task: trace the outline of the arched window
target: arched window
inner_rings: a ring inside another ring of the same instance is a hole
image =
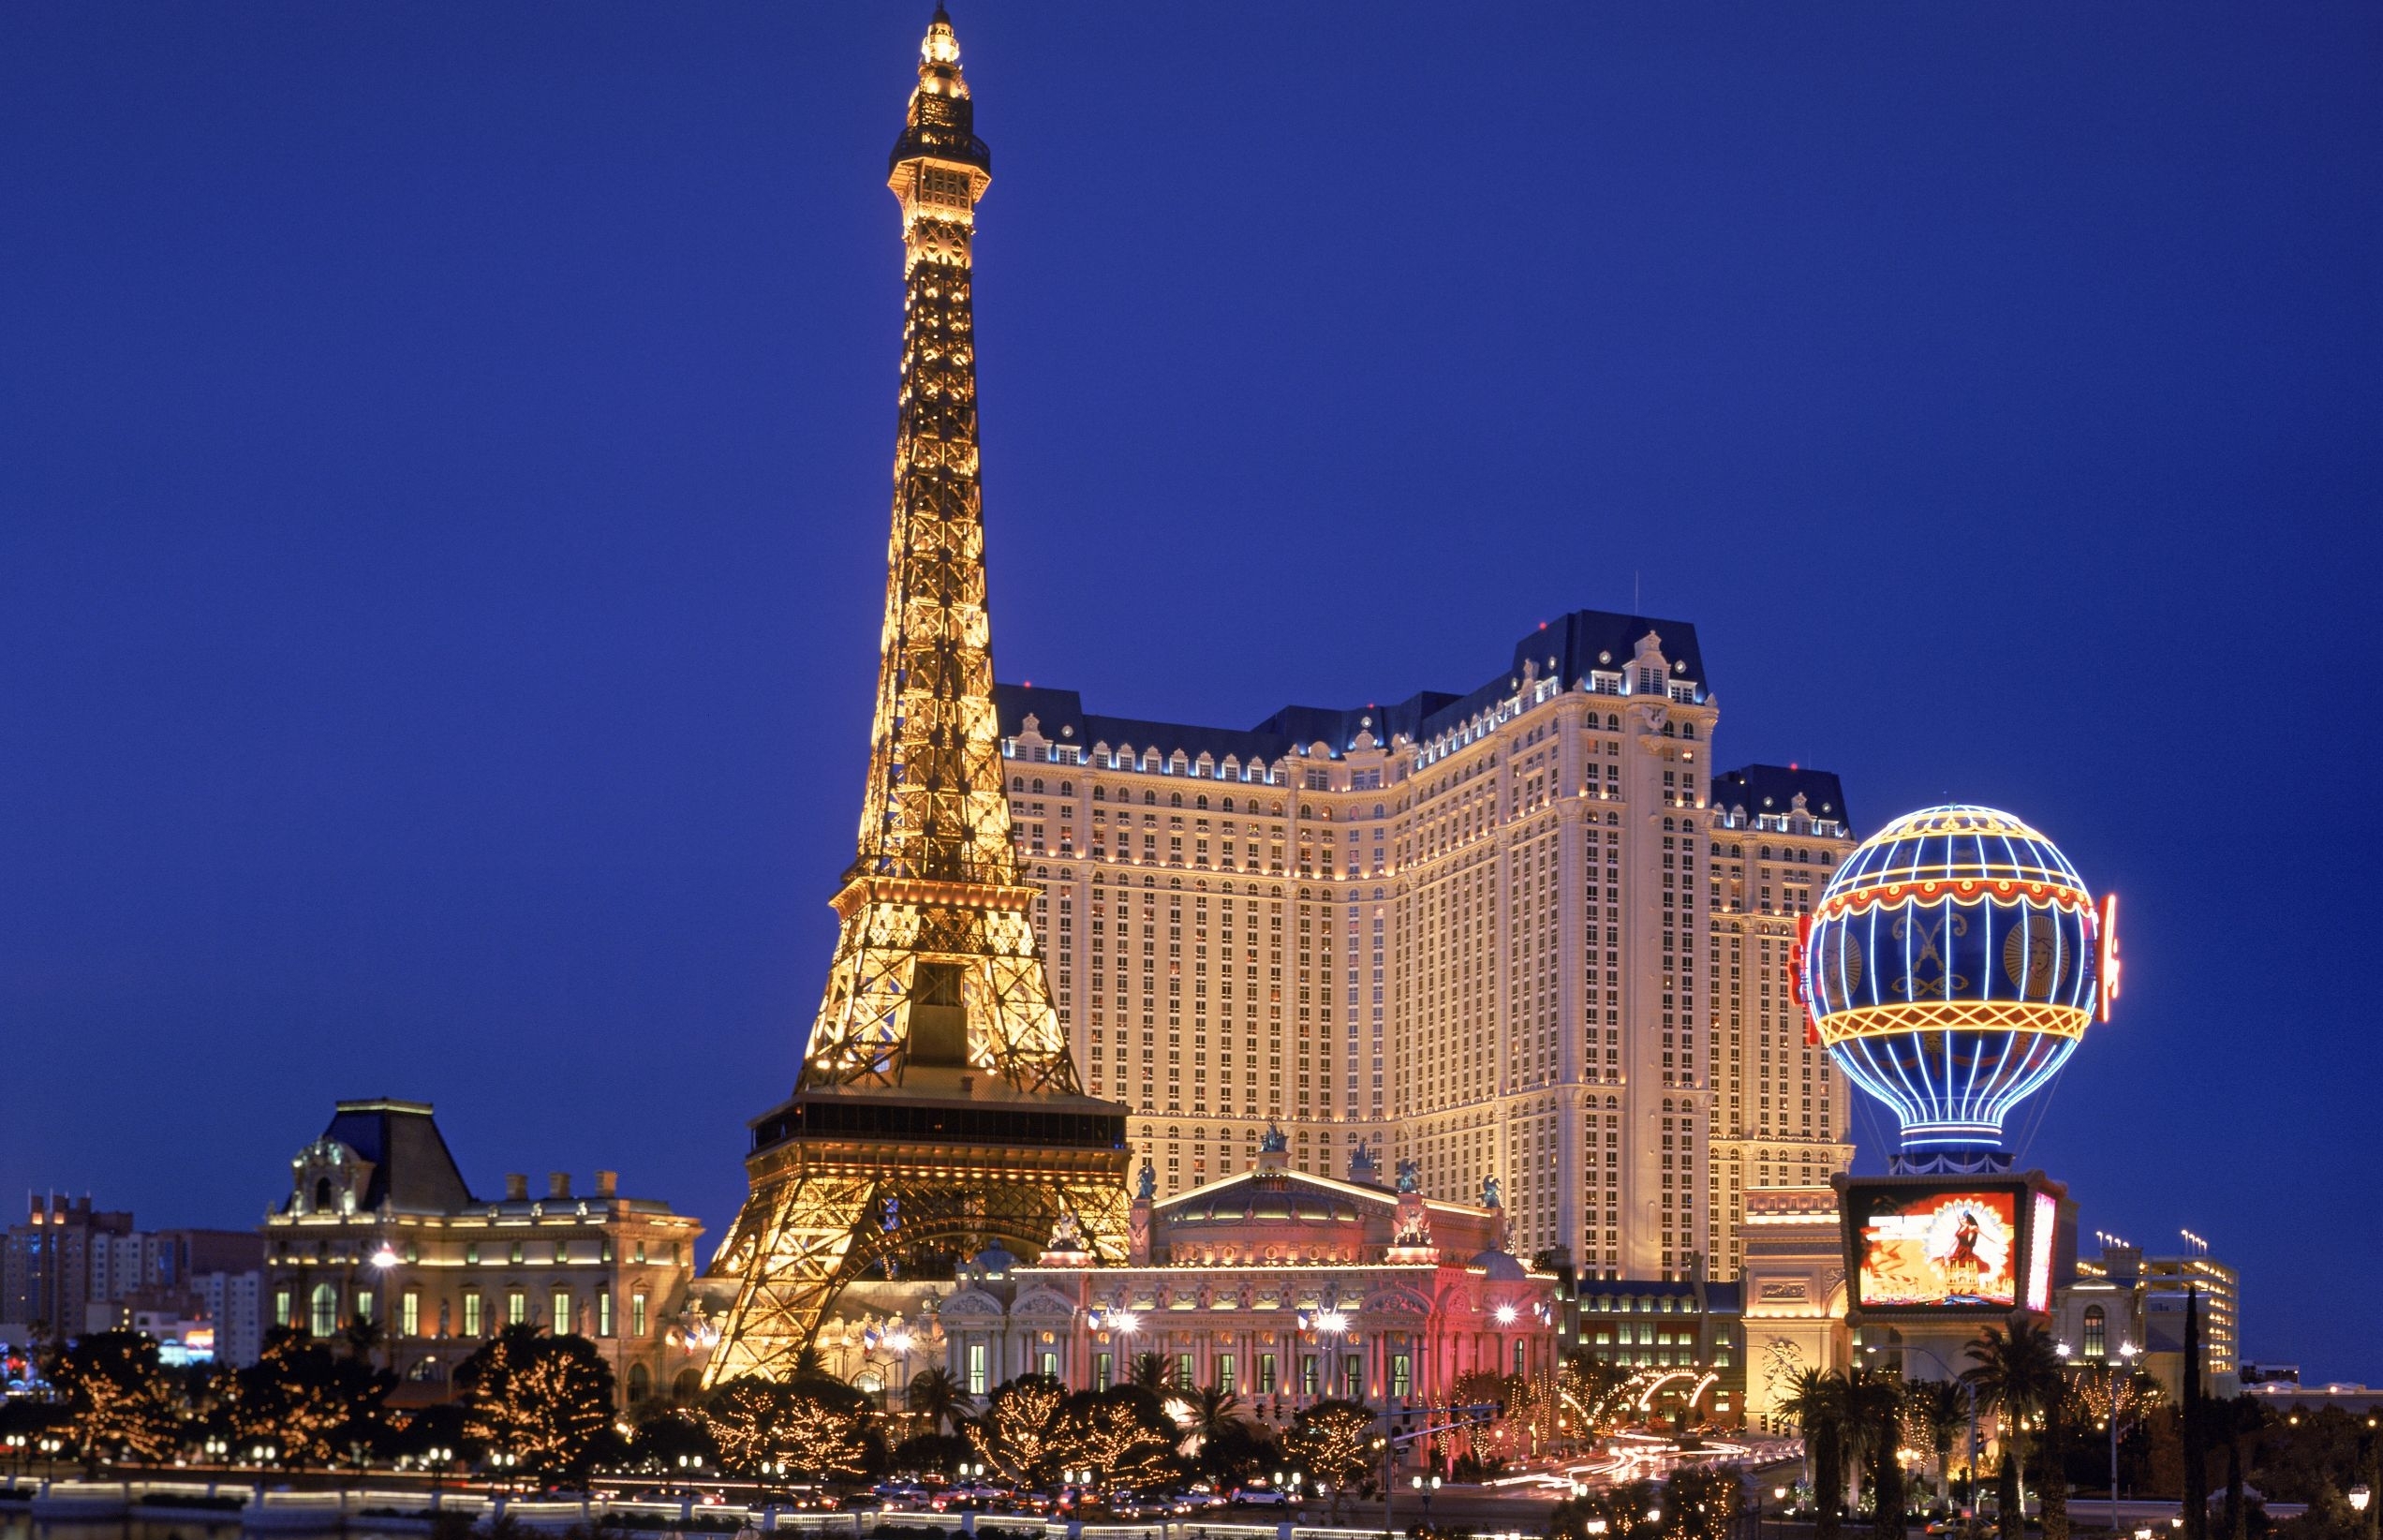
[[[1175,792],[1170,795],[1170,806],[1178,808],[1184,806],[1181,792]]]
[[[1039,777],[1031,782],[1031,792],[1038,794],[1043,792],[1044,787],[1043,780]]]
[[[316,1284],[311,1292],[309,1301],[309,1333],[317,1338],[330,1338],[338,1330],[338,1292],[333,1284],[326,1281]]]
[[[1197,810],[1206,810],[1209,807],[1208,797],[1205,794],[1198,794],[1194,800],[1194,806]]]
[[[2093,1358],[2103,1358],[2107,1352],[2107,1319],[2103,1307],[2092,1304],[2082,1312],[2083,1355]]]
[[[318,1177],[315,1185],[313,1205],[316,1212],[327,1212],[333,1207],[332,1185],[328,1177]]]
[[[1231,796],[1227,796],[1222,799],[1221,810],[1227,812],[1236,811],[1235,799]]]
[[[647,1399],[651,1390],[651,1376],[645,1365],[642,1364],[631,1365],[628,1378],[628,1392],[629,1401],[632,1407]]]

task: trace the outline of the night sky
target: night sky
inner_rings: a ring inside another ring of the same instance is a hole
[[[1722,709],[1717,764],[1795,761],[1842,772],[1859,833],[1930,801],[1981,800],[2027,816],[2124,902],[2126,996],[2075,1058],[2023,1159],[2070,1181],[2082,1220],[2165,1251],[2188,1225],[2244,1269],[2247,1354],[2383,1381],[2383,1315],[2352,1307],[2383,1260],[2376,1137],[2378,481],[2383,480],[2383,11],[2372,6],[1064,7],[985,2],[955,16],[995,171],[976,248],[986,498],[1000,674],[1081,689],[1091,710],[1222,724],[1483,683],[1536,620],[1588,606],[1694,619]],[[469,1180],[599,1166],[722,1227],[743,1193],[743,1123],[789,1090],[834,932],[825,900],[851,852],[881,599],[900,301],[897,211],[881,185],[929,5],[111,6],[70,0],[0,9],[0,1192],[56,1186],[159,1223],[254,1224],[343,1095],[431,1099]]]

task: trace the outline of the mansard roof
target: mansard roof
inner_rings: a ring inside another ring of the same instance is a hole
[[[1835,773],[1795,766],[1754,764],[1716,776],[1710,789],[1710,805],[1720,809],[1742,809],[1748,817],[1789,815],[1798,792],[1805,797],[1806,812],[1814,819],[1839,821],[1850,830],[1853,826],[1839,777]]]
[[[1043,738],[1089,750],[1096,743],[1187,756],[1271,763],[1321,741],[1336,758],[1350,751],[1364,732],[1384,746],[1400,735],[1419,743],[1511,698],[1525,676],[1559,679],[1566,689],[1582,683],[1593,673],[1620,674],[1628,668],[1641,641],[1652,632],[1670,669],[1666,680],[1710,692],[1695,626],[1687,621],[1582,609],[1538,627],[1515,643],[1509,667],[1463,695],[1424,689],[1393,703],[1339,707],[1285,705],[1248,731],[1088,714],[1076,690],[997,683],[993,693],[1002,736],[1014,737],[1032,714]]]
[[[339,1102],[322,1137],[347,1146],[373,1165],[368,1189],[356,1196],[359,1210],[377,1210],[385,1201],[398,1212],[446,1213],[466,1208],[474,1201],[436,1122],[430,1103],[377,1099]]]

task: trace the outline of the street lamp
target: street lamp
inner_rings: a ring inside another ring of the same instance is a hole
[[[1316,1310],[1297,1312],[1295,1317],[1299,1332],[1312,1336],[1326,1351],[1325,1356],[1325,1367],[1322,1390],[1324,1397],[1328,1398],[1338,1395],[1341,1367],[1341,1351],[1350,1324],[1348,1315],[1334,1303]]]
[[[425,1463],[430,1466],[433,1476],[433,1490],[432,1504],[433,1510],[438,1508],[440,1502],[440,1481],[443,1471],[454,1458],[454,1449],[441,1445],[434,1445],[426,1450],[424,1456]]]
[[[2368,1507],[2371,1498],[2371,1490],[2365,1484],[2361,1483],[2352,1487],[2346,1495],[2353,1510],[2362,1515]]]

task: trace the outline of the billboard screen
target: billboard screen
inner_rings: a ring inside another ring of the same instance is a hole
[[[1882,1310],[1976,1307],[2010,1310],[2018,1302],[2020,1192],[2010,1188],[1979,1188],[1973,1190],[1944,1188],[1919,1192],[1873,1189],[1858,1192],[1856,1246],[1857,1300],[1861,1308]]]

